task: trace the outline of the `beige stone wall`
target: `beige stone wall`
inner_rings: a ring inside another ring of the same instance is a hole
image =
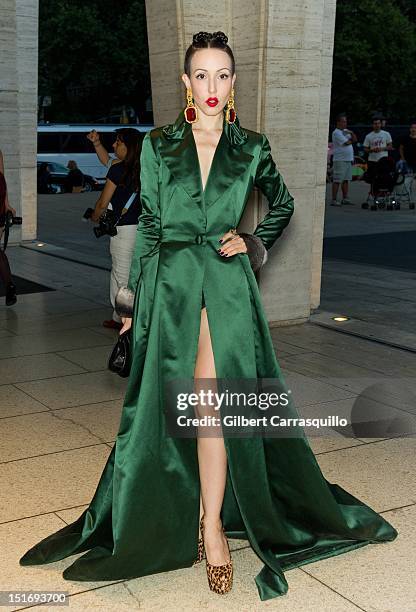
[[[318,308],[320,301],[321,274],[322,264],[322,247],[325,205],[326,179],[326,161],[328,138],[333,58],[334,36],[336,9],[336,0],[325,0],[322,25],[322,35],[320,85],[318,122],[317,129],[316,156],[319,161],[316,167],[315,207],[314,211],[311,270],[311,308]]]
[[[22,228],[14,228],[10,236],[10,243],[17,243],[22,239],[27,240],[36,238],[37,197],[36,192],[36,164],[37,76],[38,22],[38,0],[2,0],[0,6],[0,147],[3,151],[10,203],[25,220]]]
[[[248,128],[267,133],[275,159],[295,200],[295,213],[288,228],[269,252],[269,261],[259,275],[259,283],[268,319],[272,324],[307,320],[311,310],[319,305],[326,163],[333,42],[336,0],[176,0],[150,0],[146,2],[155,122],[158,126],[172,121],[184,105],[184,89],[179,80],[185,50],[195,32],[222,30],[227,32],[237,60],[236,106],[242,124]],[[267,204],[254,195],[244,217],[242,228],[251,231],[267,210]]]

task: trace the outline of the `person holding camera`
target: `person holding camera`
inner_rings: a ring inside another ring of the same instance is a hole
[[[115,131],[117,135],[113,147],[116,156],[107,174],[104,188],[96,204],[89,217],[93,222],[99,222],[100,226],[95,233],[97,237],[106,234],[110,234],[110,251],[112,262],[110,285],[110,300],[113,307],[113,319],[102,322],[104,327],[120,330],[122,326],[121,319],[115,310],[115,297],[119,288],[127,284],[135,244],[138,219],[141,212],[140,193],[140,157],[142,141],[142,134],[133,128],[122,128]],[[111,215],[107,209],[111,202],[112,210]]]
[[[10,213],[16,218],[16,211],[9,203],[8,199],[7,186],[4,174],[4,166],[3,155],[0,149],[0,242],[6,227],[7,219],[7,214]],[[17,302],[16,291],[16,286],[13,284],[9,262],[5,251],[0,247],[0,277],[6,288],[6,305],[9,306],[13,305]]]

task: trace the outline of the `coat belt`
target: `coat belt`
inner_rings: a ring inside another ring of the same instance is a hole
[[[208,235],[204,232],[191,234],[189,233],[181,233],[176,230],[171,232],[167,231],[160,233],[151,251],[144,256],[147,257],[158,253],[162,245],[198,245],[211,244],[214,249],[217,249],[219,239],[222,234]]]
[[[212,241],[213,242],[218,241],[219,238],[216,236],[209,236],[205,233],[185,234],[180,234],[176,231],[174,232],[165,232],[160,236],[159,240],[161,244],[174,244],[178,243],[191,244],[205,244]]]

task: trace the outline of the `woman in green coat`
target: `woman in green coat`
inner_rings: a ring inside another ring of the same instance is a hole
[[[377,542],[393,540],[398,533],[386,520],[343,489],[325,480],[302,430],[279,438],[266,426],[261,436],[255,428],[226,430],[225,417],[250,414],[240,409],[229,414],[223,406],[210,406],[204,411],[201,400],[195,411],[181,409],[175,402],[184,392],[223,389],[223,384],[248,381],[273,380],[286,389],[276,357],[254,272],[266,262],[267,253],[288,223],[293,212],[293,201],[273,161],[266,136],[241,128],[235,114],[233,90],[235,75],[233,54],[223,33],[198,33],[186,53],[183,79],[188,91],[188,106],[175,123],[152,131],[145,137],[141,159],[141,198],[143,206],[128,287],[118,295],[118,308],[126,330],[131,326],[133,349],[132,364],[118,435],[90,505],[76,521],[41,541],[20,559],[22,565],[43,564],[85,551],[63,572],[64,579],[81,581],[120,580],[192,566],[205,555],[209,587],[222,595],[232,588],[233,567],[226,537],[247,539],[264,566],[255,579],[262,601],[286,593],[285,570]],[[236,232],[252,188],[258,187],[268,199],[269,211],[251,235]],[[208,427],[191,425],[183,430],[183,416],[211,417]],[[298,414],[289,400],[284,415],[294,417]]]

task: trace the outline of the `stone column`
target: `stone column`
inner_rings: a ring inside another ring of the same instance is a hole
[[[21,239],[28,240],[36,238],[37,222],[36,166],[37,136],[36,132],[37,118],[37,66],[38,44],[38,0],[2,0],[0,7],[0,71],[1,77],[0,100],[0,147],[3,151],[10,203],[24,219],[22,228],[14,228],[10,235],[10,243],[18,243]]]
[[[269,253],[269,261],[259,275],[259,284],[268,319],[272,325],[306,321],[312,309],[319,305],[325,182],[333,40],[336,0],[200,0],[150,0],[146,3],[155,125],[172,122],[184,104],[184,89],[179,79],[185,50],[195,32],[223,30],[229,37],[237,61],[236,106],[240,121],[247,128],[266,133],[270,141],[275,160],[295,200],[295,212],[291,223]],[[251,231],[267,210],[267,203],[254,194],[240,228]]]

